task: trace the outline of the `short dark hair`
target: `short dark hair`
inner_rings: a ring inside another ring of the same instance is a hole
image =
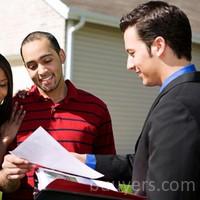
[[[159,36],[163,37],[166,41],[166,42],[170,47],[178,58],[184,57],[190,62],[192,58],[191,54],[192,42],[192,35],[190,23],[188,18],[184,12],[177,7],[173,5],[169,5],[168,3],[161,1],[150,1],[140,5],[134,9],[129,13],[121,18],[120,23],[120,28],[123,33],[126,29],[131,26],[135,26],[139,36],[146,44],[150,54],[150,48],[155,38]]]
[[[10,118],[12,110],[12,104],[13,86],[13,79],[12,74],[11,67],[9,63],[6,58],[2,55],[0,53],[0,67],[4,72],[8,80],[8,91],[7,96],[6,96],[2,105],[0,105],[0,115],[1,113],[0,121],[0,125],[1,125]]]
[[[57,40],[51,33],[42,31],[36,31],[29,33],[24,39],[21,44],[20,51],[21,56],[24,61],[23,56],[22,49],[23,45],[24,45],[29,42],[36,40],[43,39],[41,38],[46,38],[50,43],[53,49],[58,53],[59,53],[61,49],[59,44]]]

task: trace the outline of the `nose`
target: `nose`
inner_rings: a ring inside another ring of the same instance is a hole
[[[39,64],[38,67],[38,74],[41,76],[45,76],[46,72],[48,71],[46,67],[43,65]]]
[[[134,70],[135,72],[135,66],[134,65],[133,58],[130,56],[128,56],[127,61],[127,70],[131,71]]]

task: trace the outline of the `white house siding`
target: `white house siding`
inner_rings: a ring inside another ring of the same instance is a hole
[[[198,70],[200,70],[200,44],[193,44],[192,49],[192,62],[196,65]]]

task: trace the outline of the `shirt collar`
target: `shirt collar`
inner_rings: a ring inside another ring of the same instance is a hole
[[[160,88],[160,92],[162,92],[167,85],[175,79],[184,74],[194,72],[196,71],[195,65],[194,64],[190,64],[186,66],[177,71],[164,80],[164,81],[161,87]]]
[[[70,80],[66,80],[65,83],[67,87],[67,95],[64,99],[64,100],[66,104],[69,100],[70,99],[77,98],[78,93],[78,89],[74,86]],[[37,89],[36,85],[33,85],[30,90],[29,93],[34,95],[35,96],[39,98],[44,99],[44,98],[39,92],[38,87]]]
[[[66,104],[70,99],[76,99],[78,94],[78,89],[74,86],[70,80],[66,80],[65,82],[67,87],[67,95],[64,100]]]

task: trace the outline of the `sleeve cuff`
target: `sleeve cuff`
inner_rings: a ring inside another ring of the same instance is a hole
[[[87,154],[86,159],[86,160],[85,164],[91,168],[94,169],[96,168],[96,158],[94,154]]]

